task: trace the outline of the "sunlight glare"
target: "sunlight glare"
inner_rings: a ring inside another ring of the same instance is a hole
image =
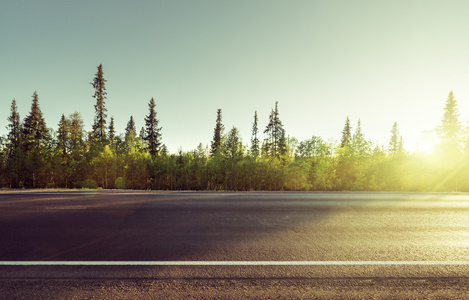
[[[429,140],[427,140],[420,144],[419,145],[419,151],[429,154],[431,154],[433,151],[435,146],[433,142]]]
[[[435,148],[436,140],[436,136],[435,132],[431,131],[424,131],[421,136],[417,144],[417,152],[422,152],[428,154],[432,154]]]

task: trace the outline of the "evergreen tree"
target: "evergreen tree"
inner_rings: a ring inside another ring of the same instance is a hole
[[[403,141],[402,136],[399,136],[399,134],[398,125],[396,121],[393,125],[391,132],[391,137],[388,148],[389,152],[393,154],[398,154],[403,152]]]
[[[252,157],[256,159],[259,155],[259,148],[258,129],[258,120],[257,111],[255,111],[254,120],[253,125],[252,123],[252,128],[251,147],[251,153]]]
[[[30,114],[25,118],[23,126],[23,132],[25,139],[24,144],[26,151],[33,150],[31,149],[40,150],[49,137],[48,131],[42,112],[39,106],[38,99],[38,93],[34,91]]]
[[[105,84],[108,80],[105,80],[103,75],[102,64],[98,65],[98,71],[95,75],[93,82],[91,84],[95,90],[95,94],[93,96],[96,100],[95,111],[95,115],[93,127],[93,131],[92,136],[95,141],[101,141],[105,140],[106,136],[105,130],[106,120],[107,115],[106,114],[105,101],[107,93],[106,91]]]
[[[66,119],[64,114],[62,114],[61,118],[58,125],[57,138],[57,149],[62,152],[62,156],[66,156],[67,155],[69,136],[69,125],[67,119]]]
[[[69,148],[73,150],[74,149],[81,148],[83,147],[84,127],[84,122],[79,112],[75,112],[69,116],[68,120],[70,137],[69,138],[70,144]]]
[[[10,153],[13,149],[21,147],[20,146],[21,130],[22,130],[20,120],[20,116],[18,112],[18,110],[15,99],[12,100],[11,109],[11,113],[8,119],[9,123],[7,127],[9,130],[7,138],[7,146]]]
[[[11,188],[17,188],[20,186],[22,166],[23,162],[23,153],[20,146],[21,144],[21,139],[22,127],[20,121],[20,117],[16,103],[16,102],[13,98],[11,106],[11,113],[8,119],[9,123],[7,127],[8,131],[6,147],[6,152],[5,171],[8,182],[8,186]]]
[[[437,129],[437,131],[440,136],[442,140],[442,150],[446,152],[449,151],[458,151],[460,147],[459,147],[461,128],[461,124],[459,120],[459,114],[456,101],[454,98],[453,92],[451,91],[448,96],[445,106],[444,110],[444,114],[441,120],[442,124]]]
[[[115,130],[114,119],[112,116],[110,120],[109,131],[109,140],[111,144],[113,144],[115,139],[115,132],[116,134]]]
[[[23,125],[23,133],[24,139],[23,146],[26,157],[25,166],[24,170],[26,175],[26,184],[33,187],[36,187],[44,185],[46,176],[44,176],[45,166],[45,155],[44,151],[46,145],[49,140],[49,133],[41,111],[39,105],[37,92],[34,91],[30,114],[25,119]]]
[[[153,98],[150,99],[149,106],[149,114],[145,118],[145,127],[146,127],[145,131],[146,133],[145,140],[148,144],[148,149],[152,157],[158,156],[160,150],[161,144],[161,131],[162,127],[158,127],[159,120],[158,122],[155,109],[156,105]]]
[[[80,186],[80,182],[90,178],[89,173],[90,170],[89,165],[89,161],[85,159],[86,149],[84,139],[85,134],[84,129],[84,122],[79,112],[75,112],[68,116],[67,122],[69,126],[69,136],[68,147],[70,150],[70,161],[69,165],[70,169],[70,176],[68,179],[71,187],[76,187]]]
[[[136,130],[135,123],[133,117],[134,116],[131,116],[129,121],[127,124],[125,131],[125,140],[127,144],[133,145],[135,141],[136,135]]]
[[[354,134],[352,138],[352,143],[351,141],[352,148],[355,154],[358,154],[359,156],[363,156],[368,153],[369,148],[369,144],[365,139],[364,135],[362,132],[360,118],[357,123],[357,126]]]
[[[351,129],[349,117],[347,116],[346,122],[344,128],[342,132],[341,145],[340,147],[343,148],[346,146],[350,145],[350,143],[352,139]]]
[[[145,131],[144,127],[141,127],[141,129],[139,135],[140,142],[143,146],[145,143]]]
[[[225,179],[225,189],[236,190],[237,182],[239,179],[239,172],[238,163],[242,160],[243,156],[243,147],[239,132],[237,128],[233,126],[226,136],[224,140],[224,145],[223,149],[225,161],[224,166],[223,171]]]
[[[404,143],[402,135],[399,137],[398,148],[398,153],[404,153]]]
[[[391,130],[391,138],[388,147],[390,153],[396,153],[397,151],[399,140],[399,136],[398,126],[397,122],[395,122]]]
[[[216,126],[215,126],[213,139],[211,145],[211,156],[214,156],[216,152],[221,150],[222,145],[223,141],[222,142],[223,136],[224,126],[222,123],[222,110],[218,108],[217,113]]]
[[[279,117],[278,104],[278,100],[275,104],[275,109],[272,109],[271,113],[269,117],[269,122],[264,131],[264,134],[267,134],[267,137],[264,142],[263,148],[263,152],[270,157],[274,157],[279,158],[284,155],[287,151],[285,131],[282,123]]]
[[[234,161],[238,161],[242,159],[243,155],[241,138],[238,129],[234,126],[229,132],[226,137],[225,142],[224,153],[225,151],[225,157],[229,160]]]

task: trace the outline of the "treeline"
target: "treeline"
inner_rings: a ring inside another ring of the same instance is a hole
[[[91,84],[95,92],[93,96],[96,100],[94,123],[90,132],[85,132],[83,119],[78,111],[68,116],[62,115],[55,129],[47,126],[39,106],[38,93],[33,93],[30,113],[21,121],[15,99],[12,100],[7,129],[9,133],[1,139],[0,158],[0,186],[4,188],[77,188],[191,190],[235,190],[240,191],[263,190],[302,190],[306,191],[347,190],[420,191],[469,191],[469,168],[467,168],[469,143],[458,119],[459,115],[453,93],[449,94],[440,126],[435,128],[441,140],[433,155],[406,152],[396,122],[391,128],[389,145],[385,147],[374,144],[365,138],[359,121],[353,130],[347,116],[340,142],[326,141],[316,136],[303,141],[287,136],[280,118],[278,103],[273,107],[264,130],[259,129],[258,112],[254,112],[250,145],[244,143],[237,128],[233,127],[225,133],[221,109],[217,111],[213,138],[209,147],[201,144],[194,150],[187,152],[169,153],[162,142],[162,129],[157,118],[156,105],[153,97],[149,102],[144,127],[137,131],[132,115],[123,134],[116,134],[113,117],[107,122],[107,111],[105,107],[106,87],[101,64]]]

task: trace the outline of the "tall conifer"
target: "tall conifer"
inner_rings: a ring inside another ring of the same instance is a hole
[[[217,113],[216,126],[215,126],[213,139],[211,145],[211,156],[215,155],[216,152],[221,150],[223,136],[224,126],[222,123],[222,110],[218,108]]]
[[[73,150],[80,150],[80,148],[82,148],[84,133],[84,122],[79,112],[73,112],[69,117],[69,121],[68,119],[69,124],[70,140],[70,148]]]
[[[109,140],[112,145],[114,142],[115,136],[116,130],[115,132],[114,118],[112,117],[111,116],[110,123],[108,130],[109,128]]]
[[[399,134],[398,125],[396,121],[393,125],[391,132],[391,138],[389,144],[388,149],[390,153],[395,154],[402,153],[403,151],[403,141],[402,136],[399,136]]]
[[[24,152],[27,157],[24,170],[26,175],[26,185],[33,187],[36,187],[45,183],[44,171],[45,163],[44,147],[49,140],[49,133],[40,108],[39,105],[37,92],[34,91],[30,114],[25,118],[23,126],[23,134],[24,138],[23,145]]]
[[[258,129],[258,121],[257,110],[256,112],[255,110],[254,121],[252,125],[252,129],[251,146],[251,154],[253,158],[257,158],[259,155],[259,148]]]
[[[125,141],[128,143],[132,143],[135,141],[136,135],[136,130],[135,123],[133,117],[134,116],[131,116],[129,121],[127,124],[125,131]]]
[[[264,131],[264,134],[267,134],[267,137],[264,142],[263,149],[264,153],[269,156],[279,158],[285,154],[287,150],[285,132],[283,125],[279,117],[278,100],[275,104],[275,109],[272,109],[271,113],[269,117],[269,122]]]
[[[106,115],[105,101],[107,94],[105,84],[108,80],[105,80],[103,75],[102,64],[98,65],[98,70],[91,84],[95,90],[95,94],[92,97],[96,99],[95,110],[95,115],[93,127],[93,139],[97,141],[101,141],[105,140],[106,136],[105,129],[107,113]]]
[[[445,152],[459,151],[460,147],[459,143],[460,143],[461,124],[459,120],[459,114],[456,101],[454,98],[453,92],[451,91],[448,96],[444,109],[444,114],[441,120],[442,124],[437,129],[437,131],[442,140],[442,150]]]
[[[23,131],[25,139],[25,143],[26,151],[33,150],[31,149],[39,150],[44,143],[48,138],[48,130],[41,110],[39,106],[38,99],[38,93],[34,91],[30,114],[25,118],[23,126]]]
[[[8,144],[7,144],[10,153],[14,148],[19,148],[20,144],[21,130],[21,126],[20,117],[15,99],[12,100],[11,109],[11,113],[9,117],[8,118],[9,123],[7,127],[9,130],[7,138],[8,140]]]
[[[11,113],[8,119],[9,123],[7,127],[9,129],[7,137],[7,151],[6,153],[7,155],[5,163],[5,171],[9,184],[9,188],[18,188],[20,184],[23,158],[21,148],[21,134],[22,128],[20,120],[20,116],[18,110],[15,99],[13,99],[11,106]]]
[[[346,122],[344,128],[342,132],[341,145],[342,148],[349,145],[352,139],[351,129],[349,117],[347,116]]]
[[[158,156],[160,150],[161,144],[161,130],[162,128],[158,126],[159,121],[158,121],[155,108],[156,106],[155,102],[152,97],[149,103],[149,114],[145,118],[145,131],[146,135],[144,140],[147,141],[147,146],[151,156],[154,157]]]
[[[364,156],[367,152],[369,150],[368,146],[369,146],[368,142],[366,140],[361,128],[361,121],[362,120],[358,119],[357,126],[351,142],[352,148],[354,152],[355,153],[361,156]]]
[[[240,138],[239,132],[237,128],[233,126],[231,130],[228,133],[226,137],[225,144],[225,155],[227,159],[233,161],[237,161],[241,159],[243,154],[241,136]]]
[[[61,118],[58,125],[57,136],[57,147],[59,151],[61,151],[63,156],[66,156],[67,152],[67,147],[69,143],[69,127],[68,120],[66,119],[64,114],[62,114]]]

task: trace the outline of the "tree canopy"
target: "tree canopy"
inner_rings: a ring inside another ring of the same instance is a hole
[[[456,101],[452,92],[448,96],[444,107],[440,125],[431,130],[438,133],[440,144],[439,150],[431,153],[405,151],[403,137],[396,121],[391,126],[389,145],[381,146],[367,139],[359,118],[353,132],[348,115],[339,141],[325,140],[315,135],[300,141],[286,133],[280,115],[278,102],[271,108],[268,120],[259,120],[256,110],[252,124],[251,137],[245,145],[238,128],[234,126],[225,134],[222,119],[222,110],[218,108],[212,141],[206,145],[202,142],[193,151],[169,153],[162,140],[162,129],[159,125],[154,97],[149,101],[144,123],[137,136],[136,120],[130,115],[123,135],[116,132],[115,121],[111,116],[109,127],[105,127],[106,110],[104,106],[106,95],[105,82],[101,64],[92,84],[95,89],[95,116],[91,131],[86,133],[83,119],[79,111],[68,115],[62,114],[55,128],[48,128],[40,107],[38,93],[34,91],[29,113],[21,121],[16,100],[11,100],[6,136],[0,138],[0,187],[13,188],[114,188],[180,190],[303,190],[307,191],[324,190],[442,191],[469,191],[469,168],[465,167],[469,157],[469,139],[462,127]],[[266,123],[262,145],[259,141],[259,127]]]

